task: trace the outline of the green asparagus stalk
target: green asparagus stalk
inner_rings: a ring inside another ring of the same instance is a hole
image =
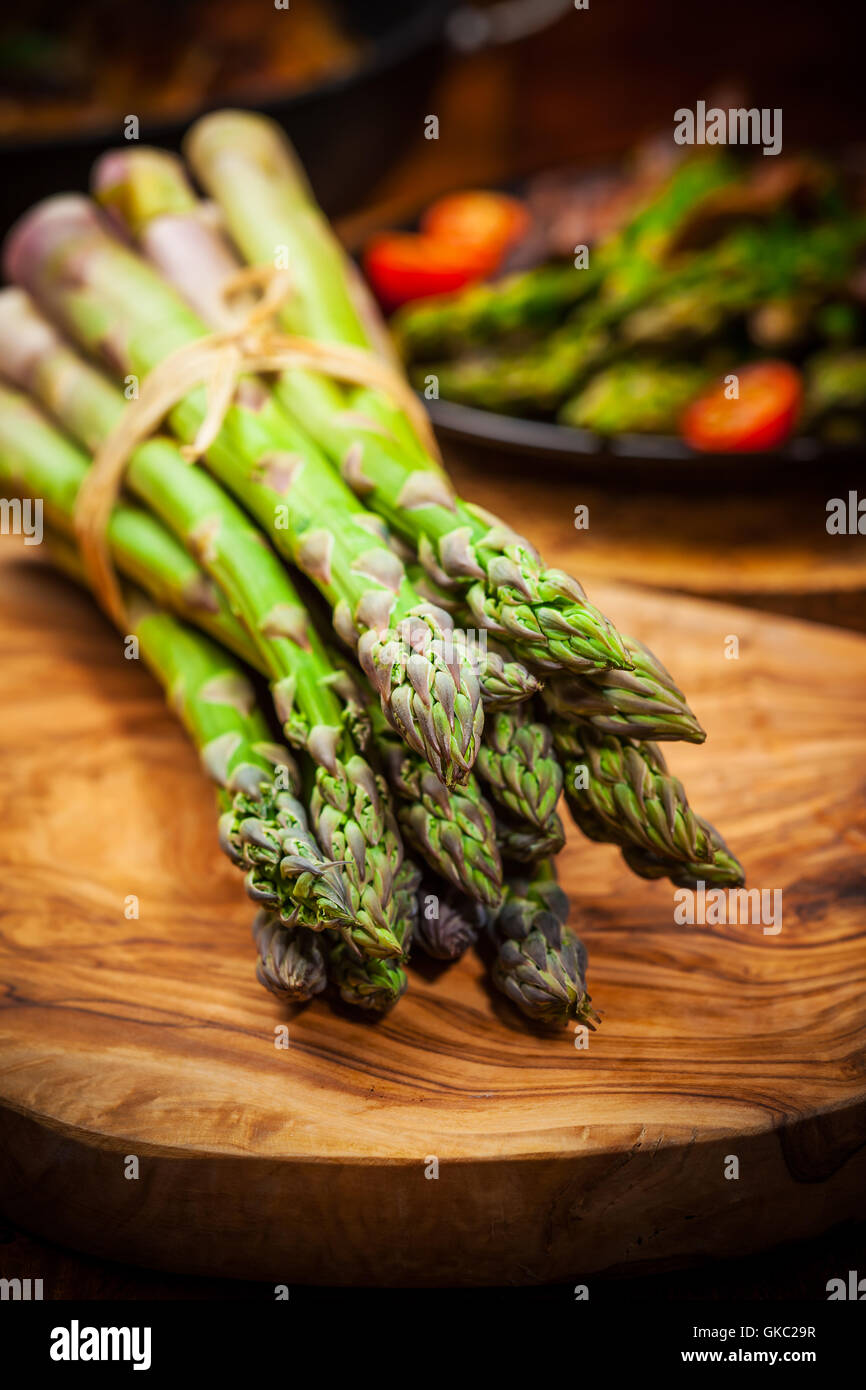
[[[451,885],[429,880],[422,883],[421,892],[422,903],[416,933],[417,944],[430,957],[443,961],[457,961],[477,939],[482,928],[491,916],[489,909],[469,900]]]
[[[326,986],[326,961],[345,1001],[379,1013],[393,1006],[408,985],[402,968],[390,959],[360,959],[349,942],[330,931],[322,932],[321,900],[310,898],[309,883],[333,873],[335,866],[324,860],[305,823],[302,807],[294,801],[295,833],[290,837],[285,826],[293,797],[283,790],[274,795],[261,770],[275,762],[284,770],[294,767],[287,751],[263,741],[268,726],[254,704],[253,692],[237,668],[227,670],[224,655],[203,637],[183,627],[127,590],[125,597],[145,657],[200,750],[204,767],[223,790],[224,813],[220,822],[220,841],[235,863],[252,866],[248,875],[248,891],[254,900],[267,904],[256,917],[252,934],[258,950],[257,977],[273,994],[296,1003],[314,997]],[[397,936],[402,954],[407,955],[418,912],[419,870],[405,859],[396,875]],[[289,868],[297,875],[297,900],[290,915],[278,900],[263,869]],[[83,568],[70,542],[52,545],[52,554],[76,580],[86,583]],[[282,834],[283,865],[272,863],[277,834]],[[278,816],[266,817],[267,808],[276,802]],[[345,913],[345,899],[337,900]]]
[[[581,329],[568,325],[549,336],[544,345],[510,353],[493,353],[446,362],[437,362],[410,370],[410,379],[419,390],[430,376],[435,380],[438,395],[443,399],[498,413],[533,417],[551,414],[593,373],[615,356],[616,346],[612,331],[605,326]]]
[[[647,268],[658,265],[685,218],[706,198],[711,197],[734,177],[734,165],[723,157],[694,157],[676,168],[664,186],[636,211],[622,230],[602,247],[593,247],[590,266],[580,271],[570,264],[540,267],[499,281],[409,305],[395,316],[392,326],[405,356],[410,360],[429,361],[500,341],[517,330],[550,330],[565,312],[597,291],[607,275],[617,275],[620,292],[646,278]]]
[[[420,601],[381,533],[381,522],[365,510],[336,476],[311,439],[292,422],[259,380],[244,378],[215,441],[205,452],[209,468],[256,518],[277,549],[308,575],[331,605],[336,632],[356,650],[359,661],[380,696],[386,715],[413,749],[425,755],[445,782],[457,784],[469,775],[483,721],[478,683],[457,633],[452,636],[448,616]],[[11,279],[27,288],[86,350],[104,358],[115,371],[138,377],[147,373],[173,351],[203,338],[207,328],[153,270],[108,233],[92,204],[72,195],[46,201],[23,218],[6,243],[5,264]],[[171,427],[180,438],[191,444],[207,413],[204,387],[193,390],[170,413]]]
[[[310,812],[319,842],[332,860],[341,862],[352,913],[344,928],[358,950],[378,955],[400,954],[393,930],[392,883],[403,853],[380,781],[356,750],[337,692],[341,682],[284,567],[245,514],[206,472],[188,468],[172,441],[154,438],[134,451],[127,477],[128,484],[192,550],[225,593],[251,638],[260,665],[271,679],[275,705],[288,741],[308,753],[317,768],[310,794]],[[23,382],[89,450],[98,446],[124,409],[123,397],[96,371],[78,358],[18,294],[11,301],[0,296],[0,368],[17,366]],[[38,332],[39,355],[14,349]]]
[[[811,427],[835,415],[856,417],[866,415],[866,350],[858,348],[844,348],[817,353],[805,363],[805,390],[804,417]]]
[[[530,878],[515,880],[508,885],[506,900],[492,927],[492,934],[499,947],[492,975],[497,986],[529,1019],[547,1025],[563,1026],[572,1020],[591,1028],[599,1021],[586,990],[586,954],[581,942],[566,925],[569,908],[568,898],[557,886],[552,861],[537,863]]]
[[[651,258],[611,274],[602,293],[541,344],[520,352],[490,354],[423,366],[416,375],[435,375],[442,397],[496,411],[533,414],[554,412],[597,371],[638,348],[688,345],[716,336],[720,328],[768,301],[804,292],[832,292],[844,285],[853,270],[866,230],[863,217],[843,218],[793,230],[788,216],[780,215],[767,225],[738,227],[714,246],[660,268]],[[639,383],[627,371],[607,377],[582,405],[572,404],[565,408],[565,422],[603,429],[615,428],[617,397],[628,389],[637,396]],[[630,403],[631,413],[618,428],[639,428],[636,403]],[[647,390],[637,400],[649,414]]]
[[[563,783],[563,774],[553,746],[552,734],[546,724],[536,721],[528,705],[521,704],[490,712],[477,764],[479,774],[501,812],[497,827],[497,836],[503,858],[526,862],[556,854],[564,844],[564,831],[556,809]]]
[[[333,862],[325,859],[308,828],[306,814],[295,793],[300,789],[297,770],[287,752],[271,742],[267,723],[256,704],[254,690],[240,668],[204,636],[184,626],[139,595],[126,605],[132,631],[139,639],[141,653],[197,747],[203,767],[221,789],[220,844],[238,866],[248,870],[246,885],[249,895],[290,924],[320,929],[346,921],[349,909],[342,881]],[[279,892],[279,876],[294,878],[291,902]],[[285,768],[283,775],[275,779],[274,767]]]
[[[504,645],[487,644],[487,683],[493,684],[493,662],[502,670],[504,687],[513,691],[515,698],[486,700],[486,723],[477,768],[502,811],[497,821],[497,838],[502,857],[524,863],[557,853],[564,843],[564,832],[556,808],[562,785],[562,773],[553,749],[551,736],[544,724],[533,719],[526,705],[510,708],[533,693],[523,674],[530,675]],[[619,677],[629,686],[631,672],[612,671],[608,672],[550,676],[548,683],[564,685],[576,702],[585,685],[590,692],[608,683],[615,688]],[[433,602],[449,603],[448,595],[428,576],[423,582],[417,572],[422,568],[409,557],[406,571]],[[651,654],[630,639],[623,639],[631,661],[638,657],[653,679],[656,674]],[[449,608],[457,624],[464,624],[467,616],[458,599],[451,595]],[[581,695],[584,705],[592,697]],[[482,692],[486,682],[482,675]]]
[[[326,963],[321,936],[304,928],[288,928],[276,916],[262,909],[254,921],[252,934],[258,953],[256,973],[260,983],[279,998],[294,1002],[306,1001],[322,992],[327,982]]]
[[[576,720],[587,723],[600,732],[622,738],[661,740],[680,740],[695,743],[703,743],[706,735],[668,671],[649,649],[635,639],[625,635],[624,642],[634,670],[610,672],[602,676],[557,676],[548,681],[543,692],[543,702],[550,714],[565,721]]]
[[[396,818],[404,837],[435,871],[473,899],[490,906],[499,906],[502,889],[502,869],[493,814],[474,775],[463,787],[449,792],[424,761],[410,751],[390,730],[377,709],[371,708],[373,746],[382,765],[395,801]]]
[[[418,866],[409,858],[405,858],[396,877],[395,884],[395,897],[398,903],[398,917],[400,924],[400,936],[404,960],[408,959],[419,920],[420,904],[419,896],[422,874]]]
[[[579,724],[557,719],[553,725],[554,744],[563,764],[566,800],[574,820],[588,838],[619,845],[630,868],[642,878],[668,877],[678,886],[693,886],[700,881],[719,886],[736,886],[744,882],[743,868],[728,848],[718,831],[690,808],[682,783],[670,774],[660,749],[653,742],[622,739]]]
[[[326,342],[341,342],[389,357],[392,350],[370,293],[355,270],[315,201],[303,170],[281,127],[251,112],[223,111],[197,121],[187,134],[183,149],[197,178],[219,206],[234,242],[249,262],[272,265],[284,255],[298,290],[283,313],[286,330]],[[420,456],[424,450],[403,412],[381,393],[361,388],[348,393],[350,410],[370,420]],[[164,171],[139,201],[152,214],[154,201],[160,197],[159,184],[167,177]],[[129,166],[116,176],[102,175],[117,199]],[[326,400],[321,386],[315,390],[321,404]]]
[[[202,629],[248,662],[253,647],[244,629],[235,620],[219,588],[206,576],[190,555],[162,524],[144,509],[120,501],[109,519],[108,536],[113,560],[122,575],[150,595],[157,605],[168,609]],[[89,465],[87,460],[69,441],[52,428],[23,394],[0,386],[0,441],[3,447],[3,480],[6,487],[42,499],[46,523],[66,537],[72,537],[74,503]],[[0,290],[0,316],[4,296],[18,292]]]
[[[364,721],[370,744],[394,798],[394,814],[405,839],[427,862],[431,868],[465,894],[483,904],[498,908],[502,891],[502,871],[493,812],[481,792],[477,779],[472,774],[465,786],[449,792],[423,759],[414,754],[390,729],[369,687],[365,688],[345,662],[333,653],[328,653],[335,665],[344,672],[350,689],[346,694],[358,711],[357,718]]]
[[[212,681],[206,674],[221,667],[219,652],[154,609],[144,625],[145,654],[155,674],[165,682],[170,699],[195,740],[203,741],[202,762],[221,788],[223,804],[231,803],[220,819],[221,843],[235,863],[248,868],[247,891],[252,899],[271,903],[257,913],[252,930],[258,953],[257,977],[262,985],[281,998],[300,1003],[319,993],[326,983],[324,955],[319,942],[320,920],[302,892],[287,911],[289,900],[275,892],[287,842],[276,837],[286,825],[294,800],[295,814],[294,852],[290,857],[302,880],[329,870],[307,829],[301,805],[289,794],[278,793],[282,806],[280,824],[266,814],[266,804],[275,798],[255,761],[264,758],[290,775],[296,788],[299,780],[288,751],[262,741],[267,726],[256,708],[241,727],[239,693],[249,703],[239,672],[220,669]],[[54,533],[48,538],[51,561],[83,587],[87,587],[86,573],[73,541]],[[219,692],[231,696],[228,708],[229,727],[215,736],[208,736],[225,703]],[[143,615],[149,611],[132,589],[127,589],[127,609]],[[246,789],[243,794],[231,789],[239,779]],[[264,863],[272,870],[270,880],[263,871]],[[302,924],[312,920],[315,931]]]
[[[602,731],[616,735],[657,740],[679,740],[700,743],[706,739],[705,733],[669,672],[646,646],[628,635],[621,636],[632,670],[550,675],[542,691],[543,705],[554,715],[582,719]],[[488,643],[487,667],[479,666],[483,699],[488,710],[524,699],[539,692],[540,682],[532,689],[531,672],[515,661],[505,645]],[[431,601],[448,607],[457,625],[465,625],[468,618],[457,597],[450,596],[428,576],[408,553],[404,555],[408,572],[414,583]],[[494,662],[500,666],[504,687],[513,691],[513,699],[497,699],[494,690]]]
[[[482,699],[485,709],[494,709],[514,704],[529,699],[541,689],[541,680],[521,662],[515,659],[505,646],[488,639],[476,656]]]
[[[127,608],[137,614],[133,629],[143,642],[143,653],[195,741],[202,746],[202,762],[223,791],[223,804],[229,806],[220,819],[220,841],[234,862],[249,869],[246,888],[253,900],[267,904],[257,915],[252,928],[258,955],[256,974],[261,984],[280,998],[302,1003],[324,990],[327,979],[326,962],[333,958],[344,999],[368,1009],[384,1009],[394,1003],[407,986],[403,971],[389,961],[363,960],[334,932],[321,932],[321,903],[300,892],[303,884],[334,871],[307,830],[301,805],[294,801],[294,832],[290,837],[286,827],[294,798],[281,790],[274,796],[256,764],[264,758],[292,766],[288,752],[263,742],[260,735],[268,729],[258,709],[243,718],[253,694],[238,671],[226,671],[222,657],[206,640],[145,605],[127,589]],[[417,913],[418,871],[405,860],[398,871],[399,942],[406,952]],[[52,558],[77,580],[86,584],[84,570],[70,541],[51,541]],[[275,897],[272,874],[288,865],[299,878],[297,899],[288,913],[285,900]],[[346,910],[345,896],[340,895],[334,926]],[[269,806],[276,806],[276,816],[266,814]],[[333,879],[339,895],[340,879]]]
[[[666,363],[649,360],[634,359],[611,366],[594,375],[583,389],[563,405],[558,415],[559,423],[603,434],[634,433],[676,433],[683,411],[713,379],[713,373],[706,367],[689,363]]]
[[[298,770],[287,750],[271,742],[267,722],[256,705],[254,693],[242,670],[208,639],[157,608],[138,590],[128,585],[125,593],[127,614],[143,658],[166,692],[167,699],[189,734],[208,777],[217,785],[220,808],[219,837],[222,849],[237,866],[246,871],[245,886],[250,899],[267,905],[267,917],[287,930],[320,930],[345,920],[349,909],[336,864],[326,861],[308,828],[305,812],[297,797],[301,785]],[[88,578],[73,541],[52,533],[48,542],[52,561],[85,588]],[[2,458],[8,457],[4,441],[0,441]]]
[[[493,515],[456,497],[441,468],[417,446],[411,448],[392,404],[375,391],[349,397],[341,410],[310,372],[291,371],[280,375],[278,390],[281,402],[319,441],[352,488],[388,525],[416,546],[426,568],[446,585],[459,586],[476,624],[508,638],[517,655],[545,669],[601,669],[628,665],[616,633],[610,623],[589,603],[581,586],[563,572],[545,568],[533,545]],[[281,132],[255,115],[229,112],[210,117],[193,128],[187,143],[191,162],[202,181],[216,197],[235,240],[248,260],[274,265],[275,248],[285,244],[298,291],[281,316],[287,330],[366,347],[375,346],[352,300],[343,253],[317,208]],[[138,235],[168,277],[191,288],[200,310],[208,300],[211,322],[221,319],[219,288],[226,271],[225,248],[217,241],[208,257],[203,248],[208,234],[192,200],[185,218],[176,212],[184,177],[179,169],[171,196],[159,203],[168,174],[166,165],[156,179],[151,174],[153,151],[138,166],[135,151],[113,156],[97,170],[96,183],[101,195]],[[189,276],[189,237],[195,241],[195,280]]]
[[[503,644],[490,637],[484,631],[473,652],[485,711],[533,698],[542,688],[542,681]],[[415,552],[401,542],[391,542],[404,561],[409,579],[422,596],[448,612],[459,627],[466,628],[472,625],[472,617],[461,603],[459,594],[436,583],[417,559]]]
[[[336,941],[331,945],[328,961],[328,972],[344,1001],[371,1013],[384,1014],[398,1002],[407,988],[408,982],[405,972],[398,962],[388,959],[372,959],[358,960],[347,948],[344,941]],[[422,876],[410,860],[404,860],[395,879],[395,898],[398,904],[398,933],[404,958],[408,955],[418,916],[418,890]]]
[[[571,263],[556,263],[520,272],[490,284],[475,285],[455,294],[439,295],[407,305],[389,322],[398,347],[405,360],[422,362],[483,347],[522,332],[534,335],[551,330],[568,310],[598,287],[598,275]]]
[[[303,925],[318,931],[349,919],[349,904],[337,865],[325,859],[308,828],[306,814],[297,798],[301,788],[300,774],[287,750],[270,742],[267,724],[257,707],[245,717],[252,693],[240,671],[231,671],[208,687],[211,696],[223,692],[232,699],[196,701],[187,698],[185,682],[197,666],[213,670],[226,660],[181,628],[150,621],[158,642],[145,647],[144,656],[156,676],[162,679],[174,708],[176,694],[181,693],[180,713],[198,748],[205,773],[222,789],[219,839],[222,850],[245,874],[246,895],[259,904],[268,920],[291,932]],[[88,578],[74,541],[66,534],[52,531],[47,538],[52,563],[83,587],[88,588]],[[0,427],[0,478],[10,457],[8,434]],[[219,712],[226,727],[212,734],[214,703],[228,706]],[[274,768],[271,785],[261,778],[262,758]],[[5,420],[11,418],[9,395],[0,389],[0,408],[6,407]],[[139,615],[149,612],[139,596],[134,602]],[[39,417],[30,439],[38,444]],[[160,663],[156,656],[162,649],[166,654]],[[20,468],[20,452],[14,465]]]
[[[165,690],[169,700],[199,750],[202,765],[223,792],[220,839],[238,865],[248,867],[244,845],[267,846],[271,856],[269,868],[285,872],[289,858],[292,869],[311,880],[320,880],[330,887],[338,915],[345,916],[346,906],[339,879],[324,859],[307,827],[306,817],[292,790],[285,790],[274,781],[274,767],[278,762],[287,768],[293,787],[297,789],[297,772],[289,757],[269,741],[268,725],[256,707],[254,691],[244,675],[217,646],[140,597],[127,608],[132,631],[139,639],[142,656]],[[249,866],[254,898],[279,909],[283,902],[274,900],[273,878],[261,875],[261,861]],[[322,904],[310,893],[310,903],[317,911],[302,918],[306,925],[325,926],[336,919],[332,913],[322,919]],[[278,806],[290,820],[281,825],[275,815]]]

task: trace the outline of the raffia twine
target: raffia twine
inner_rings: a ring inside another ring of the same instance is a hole
[[[78,493],[74,511],[74,527],[83,564],[96,597],[113,620],[126,628],[127,616],[107,540],[108,522],[134,451],[158,429],[170,411],[194,389],[206,386],[206,411],[193,442],[179,449],[185,461],[193,466],[205,454],[218,436],[242,375],[306,368],[348,384],[380,390],[405,412],[424,444],[438,460],[439,454],[427,413],[398,369],[369,350],[343,344],[330,344],[278,330],[272,321],[295,291],[290,273],[267,266],[245,267],[225,281],[222,292],[225,302],[255,290],[261,295],[239,318],[235,326],[209,334],[174,351],[147,374],[136,398],[129,401],[117,425],[100,445]]]

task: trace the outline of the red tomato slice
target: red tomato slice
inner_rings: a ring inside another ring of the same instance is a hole
[[[734,371],[739,383],[739,398],[728,399],[729,386],[717,386],[694,402],[685,410],[681,423],[681,435],[692,448],[705,452],[748,452],[772,449],[789,437],[795,425],[803,394],[801,375],[794,367],[784,361],[767,361]]]
[[[426,234],[451,245],[465,245],[476,246],[488,252],[496,265],[507,249],[527,234],[531,220],[527,208],[517,199],[500,193],[485,191],[470,191],[445,196],[434,202],[422,218],[421,229]]]
[[[391,310],[408,301],[461,289],[468,284],[481,279],[495,268],[488,253],[472,246],[450,246],[430,236],[404,233],[382,234],[369,242],[364,255],[364,269],[382,304]]]

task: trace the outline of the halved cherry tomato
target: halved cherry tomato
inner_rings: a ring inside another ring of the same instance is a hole
[[[728,398],[730,387],[723,385],[717,386],[689,406],[682,417],[681,432],[687,443],[696,450],[719,453],[760,451],[774,448],[788,438],[795,425],[803,394],[801,375],[794,367],[784,361],[768,361],[738,369],[733,373],[738,379],[738,398]]]
[[[489,253],[495,267],[509,248],[526,235],[530,225],[530,216],[524,204],[515,198],[500,193],[487,191],[470,191],[443,196],[431,205],[421,220],[421,232],[449,244],[473,246]]]
[[[364,252],[364,269],[377,295],[386,308],[393,309],[411,300],[456,290],[483,278],[493,269],[488,252],[467,245],[453,246],[429,236],[404,233],[387,233],[374,238]]]

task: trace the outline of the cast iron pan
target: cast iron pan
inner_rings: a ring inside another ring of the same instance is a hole
[[[345,12],[348,28],[365,39],[364,56],[354,70],[334,80],[275,101],[261,103],[252,92],[247,100],[232,99],[230,105],[256,108],[283,124],[300,154],[320,201],[331,216],[351,208],[361,193],[380,177],[406,140],[422,128],[432,84],[446,50],[446,26],[454,0],[366,0],[360,5],[347,0],[337,6]],[[0,142],[0,231],[5,232],[16,218],[39,199],[61,191],[87,189],[91,166],[97,157],[123,137],[120,123],[105,128],[56,134],[46,138]],[[193,107],[179,122],[141,121],[141,142],[176,149],[191,121],[209,107]],[[136,23],[133,7],[128,23]]]
[[[514,42],[551,24],[572,8],[573,0],[505,0],[478,9],[468,0],[331,0],[344,17],[347,30],[363,39],[363,57],[350,73],[277,100],[262,101],[256,92],[191,108],[180,120],[148,122],[141,112],[140,140],[177,150],[188,125],[204,111],[226,105],[254,108],[281,122],[298,151],[322,206],[331,217],[350,210],[380,177],[405,144],[422,129],[433,83],[446,54]],[[33,203],[56,192],[86,188],[94,160],[123,137],[120,123],[103,128],[0,143],[0,235]],[[182,8],[185,0],[147,0],[166,9],[166,43],[171,43],[172,16]],[[129,25],[136,24],[134,6],[129,9]],[[19,0],[26,14],[27,5],[38,0]]]

